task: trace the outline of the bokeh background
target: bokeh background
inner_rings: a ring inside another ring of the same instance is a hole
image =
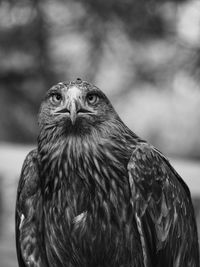
[[[169,159],[190,187],[194,203],[198,225],[200,230],[200,4],[199,0],[188,1],[184,0],[73,0],[17,0],[0,0],[0,267],[13,267],[17,266],[15,250],[14,227],[14,211],[17,185],[22,164],[26,154],[37,143],[37,112],[41,101],[47,89],[59,81],[73,80],[79,77],[94,83],[106,93],[121,117],[132,130],[160,149]]]

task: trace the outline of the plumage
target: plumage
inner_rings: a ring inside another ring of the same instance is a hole
[[[95,86],[78,79],[74,82],[66,83],[60,83],[50,89],[42,103],[39,114],[39,126],[38,147],[29,153],[24,162],[18,187],[16,207],[16,241],[19,267],[80,267],[166,267],[181,267],[186,266],[199,267],[199,259],[197,229],[190,193],[187,186],[162,153],[132,132],[121,120],[105,95]]]

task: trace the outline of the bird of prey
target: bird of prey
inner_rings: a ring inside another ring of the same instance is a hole
[[[171,267],[199,267],[199,259],[197,229],[190,192],[187,186],[163,154],[150,144],[133,133],[122,121],[103,92],[95,86],[79,78],[71,82],[61,82],[49,89],[41,105],[39,116],[39,127],[38,146],[28,154],[24,162],[18,187],[16,207],[16,243],[19,267]]]

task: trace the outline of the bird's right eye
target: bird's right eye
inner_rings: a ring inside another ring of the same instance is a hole
[[[62,99],[62,95],[59,93],[53,93],[50,97],[50,99],[52,103],[57,105],[57,104],[61,103]]]

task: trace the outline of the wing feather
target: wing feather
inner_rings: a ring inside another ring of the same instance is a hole
[[[20,267],[48,267],[47,263],[43,244],[42,231],[42,201],[40,187],[40,183],[38,171],[37,160],[37,150],[32,150],[27,156],[24,162],[18,186],[16,206],[16,244],[18,261]]]
[[[141,243],[145,239],[146,246],[143,250],[143,254],[147,254],[148,258],[151,262],[152,266],[174,266],[178,267],[185,266],[199,266],[199,256],[198,247],[197,230],[192,202],[189,190],[187,186],[181,178],[176,172],[165,157],[156,149],[146,143],[142,143],[136,147],[132,154],[131,158],[128,165],[129,178],[129,182],[132,194],[132,198],[131,202],[134,207],[138,226],[143,233]]]

